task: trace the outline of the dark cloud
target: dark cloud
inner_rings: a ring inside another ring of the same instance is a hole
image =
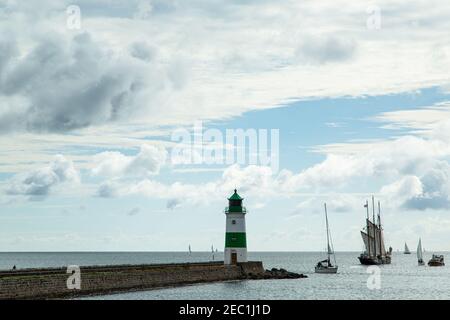
[[[0,97],[3,96],[4,107],[0,112],[1,131],[63,132],[95,125],[129,119],[145,111],[151,113],[152,104],[150,97],[156,100],[166,82],[170,82],[169,76],[154,66],[148,63],[154,55],[152,49],[144,44],[134,44],[131,55],[140,59],[134,59],[130,56],[120,56],[97,42],[87,33],[79,34],[75,36],[65,37],[50,33],[44,38],[36,40],[37,44],[25,53],[18,54],[14,41],[0,41]]]
[[[156,53],[156,49],[150,46],[143,42],[136,42],[131,45],[130,49],[130,53],[132,57],[146,61],[150,61],[155,57]]]
[[[104,198],[112,198],[117,197],[119,192],[118,191],[116,184],[109,182],[103,182],[99,187],[97,191],[97,196]]]
[[[18,174],[10,180],[6,189],[6,193],[10,195],[24,195],[34,197],[45,197],[50,194],[51,190],[58,185],[65,182],[76,182],[79,180],[78,173],[74,167],[72,161],[68,160],[59,154],[49,166],[23,174]]]
[[[353,39],[341,38],[329,36],[325,37],[308,37],[300,44],[295,53],[296,60],[300,63],[313,64],[322,64],[330,62],[337,62],[349,60],[354,56],[356,49],[356,44]]]
[[[444,196],[423,196],[419,196],[409,199],[404,203],[403,207],[407,209],[414,210],[420,210],[422,211],[428,209],[433,209],[437,210],[442,209],[450,209],[450,199]]]
[[[180,206],[182,202],[181,199],[177,199],[173,198],[175,199],[170,199],[168,200],[166,205],[167,209],[173,210],[174,209]]]
[[[137,207],[136,207],[132,209],[127,213],[127,215],[132,216],[136,215],[140,213],[141,209]]]
[[[450,166],[447,162],[443,161],[437,164],[436,167],[430,169],[424,176],[420,178],[423,190],[422,194],[413,197],[405,201],[403,205],[404,208],[415,210],[438,209],[450,209]]]

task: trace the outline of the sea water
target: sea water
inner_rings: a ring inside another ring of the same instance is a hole
[[[357,258],[359,252],[336,252],[336,259],[339,267],[338,274],[314,274],[314,264],[325,258],[324,253],[312,252],[249,252],[249,259],[263,261],[265,268],[284,268],[290,271],[307,274],[308,278],[302,279],[274,280],[254,280],[221,282],[145,291],[90,297],[88,299],[328,299],[450,299],[450,266],[438,267],[418,266],[415,254],[405,255],[396,251],[392,258],[392,264],[373,267],[361,266]],[[0,253],[0,269],[10,269],[14,264],[18,268],[53,267],[62,267],[70,265],[80,265],[144,264],[159,263],[212,261],[213,257],[212,253],[200,252],[187,253],[181,252],[72,252],[70,253]],[[214,260],[223,260],[223,253],[214,253]],[[423,254],[426,263],[431,256],[431,252]],[[443,252],[434,252],[444,255],[450,259],[450,254]]]

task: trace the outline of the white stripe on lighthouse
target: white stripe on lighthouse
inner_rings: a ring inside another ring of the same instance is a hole
[[[246,233],[245,217],[243,214],[228,214],[227,217],[226,228],[226,232],[233,232]]]

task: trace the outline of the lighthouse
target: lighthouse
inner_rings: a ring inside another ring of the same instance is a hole
[[[233,195],[228,200],[230,205],[225,209],[226,219],[226,231],[225,240],[224,263],[227,264],[236,264],[240,262],[247,262],[247,254],[246,231],[245,218],[246,208],[242,206],[243,197],[242,199],[235,188]]]

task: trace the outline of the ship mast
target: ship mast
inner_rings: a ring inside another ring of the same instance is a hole
[[[380,201],[378,201],[378,219],[379,237],[380,255],[381,257],[383,253],[382,250],[382,240],[381,233],[382,235],[381,222],[381,214]]]
[[[371,247],[370,242],[370,237],[369,220],[369,207],[367,199],[366,201],[367,217],[366,221],[367,229],[367,237],[368,249],[368,253],[369,257],[371,256],[370,247]]]
[[[327,208],[326,203],[324,203],[325,213],[326,221],[326,225],[327,243],[327,256],[328,266],[330,266],[330,253],[329,236],[329,230],[327,214]]]
[[[377,256],[377,252],[376,237],[376,226],[375,213],[375,209],[374,196],[372,196],[372,201],[373,217],[374,233],[373,231],[374,241],[374,248],[375,254],[374,253],[375,258]]]

